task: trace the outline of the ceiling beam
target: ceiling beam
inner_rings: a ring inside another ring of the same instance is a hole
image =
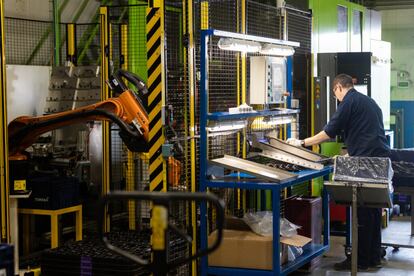
[[[367,0],[362,4],[367,7],[371,8],[380,9],[401,9],[414,8],[414,0]]]

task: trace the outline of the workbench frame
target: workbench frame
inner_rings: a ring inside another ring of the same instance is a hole
[[[200,192],[207,192],[208,188],[224,188],[258,190],[270,190],[272,194],[273,226],[273,270],[248,269],[238,268],[216,267],[208,266],[208,257],[201,257],[201,275],[286,275],[298,269],[315,258],[326,252],[329,248],[330,229],[329,212],[329,197],[326,189],[324,188],[322,197],[324,225],[323,230],[324,235],[322,244],[318,244],[310,243],[303,247],[304,253],[295,260],[282,265],[280,263],[280,192],[286,188],[294,186],[318,177],[324,177],[325,181],[329,179],[329,175],[332,171],[332,166],[327,166],[320,171],[312,170],[306,170],[299,172],[297,179],[279,183],[255,182],[251,180],[243,181],[214,181],[208,180],[207,175],[208,166],[207,153],[208,141],[206,128],[208,121],[237,120],[263,116],[286,116],[288,111],[284,112],[280,110],[268,110],[252,113],[230,114],[226,112],[208,113],[208,41],[211,36],[232,37],[242,39],[253,40],[284,45],[291,45],[290,42],[257,37],[239,34],[235,34],[209,29],[201,31],[201,69],[200,112]],[[201,203],[200,208],[200,229],[201,249],[206,249],[208,245],[207,208],[207,203]],[[291,69],[291,59],[288,59],[288,73]]]

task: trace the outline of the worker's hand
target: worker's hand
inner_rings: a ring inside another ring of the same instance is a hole
[[[286,144],[287,143],[294,146],[299,147],[301,147],[303,143],[302,140],[301,140],[294,138],[289,138],[286,140]]]

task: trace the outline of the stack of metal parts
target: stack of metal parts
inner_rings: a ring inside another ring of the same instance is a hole
[[[100,126],[100,122],[96,122],[92,125],[79,124],[69,126],[55,130],[51,133],[49,137],[42,137],[28,149],[32,157],[44,158],[48,158],[48,167],[42,170],[64,170],[66,175],[75,175],[83,182],[101,183],[100,175],[101,150],[102,132]],[[38,99],[46,101],[45,106],[44,113],[49,114],[76,109],[77,108],[95,103],[100,101],[100,77],[99,66],[60,66],[58,67],[52,67],[48,96],[44,99]],[[75,152],[77,158],[73,158]]]
[[[330,160],[330,159],[325,156],[316,153],[306,149],[302,147],[297,147],[286,143],[282,140],[272,137],[267,137],[268,143],[261,141],[253,140],[253,146],[258,148],[263,151],[261,151],[260,155],[265,157],[298,166],[305,168],[316,170],[320,170],[324,168],[324,164]]]
[[[297,147],[290,145],[283,141],[272,137],[268,137],[266,142],[254,139],[253,143],[253,147],[260,150],[260,152],[254,152],[248,160],[243,159],[227,155],[223,157],[210,160],[210,163],[216,165],[224,167],[228,169],[235,170],[263,179],[269,180],[273,182],[283,182],[292,180],[298,177],[297,171],[298,172],[305,169],[322,170],[324,168],[324,164],[330,161],[331,159],[301,147]]]
[[[272,167],[261,164],[243,159],[227,155],[224,155],[224,157],[211,160],[210,162],[215,165],[221,166],[229,169],[247,173],[248,174],[256,177],[274,182],[282,182],[292,180],[298,177],[297,175],[287,171],[274,167]]]
[[[304,168],[298,165],[292,164],[289,163],[276,160],[264,156],[258,155],[248,158],[248,160],[265,165],[270,166],[268,167],[276,168],[290,172],[298,172],[304,169]]]
[[[51,77],[49,89],[49,94],[46,102],[45,113],[53,113],[60,112],[77,108],[95,103],[100,100],[100,83],[99,66],[86,66],[74,67],[70,67],[53,67]]]
[[[97,238],[92,238],[81,241],[72,242],[58,248],[44,251],[41,258],[41,265],[42,275],[58,275],[62,276],[89,275],[93,276],[106,275],[124,275],[126,276],[149,275],[150,271],[144,267],[132,261],[121,256],[106,248],[102,241]],[[149,260],[151,255],[150,244],[150,230],[138,232],[134,231],[122,232],[111,232],[106,235],[109,241],[114,245],[135,255],[139,256],[143,259]],[[181,247],[185,241],[176,237],[172,232],[169,245],[172,249],[175,247]],[[176,257],[169,254],[170,260]]]

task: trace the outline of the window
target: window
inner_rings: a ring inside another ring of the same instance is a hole
[[[362,12],[357,10],[353,10],[353,17],[352,32],[351,51],[356,51],[358,52],[362,50],[362,16],[363,16]]]
[[[348,32],[348,14],[347,7],[342,6],[338,6],[337,9],[338,13],[338,17],[337,28],[338,33],[344,33]]]
[[[349,49],[349,45],[348,24],[348,11],[347,7],[342,6],[338,5],[337,8],[337,31],[335,39],[336,49],[338,51],[342,51],[347,52]]]

